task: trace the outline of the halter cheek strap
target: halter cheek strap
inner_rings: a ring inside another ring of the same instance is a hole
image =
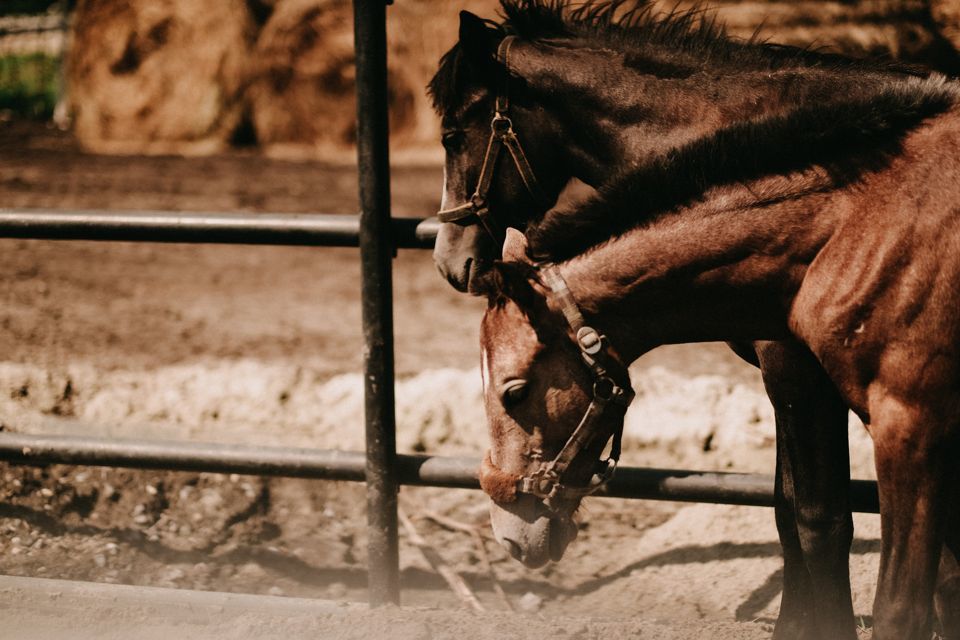
[[[504,241],[505,227],[490,215],[488,197],[501,151],[505,147],[509,153],[515,167],[527,191],[538,207],[549,208],[550,202],[542,190],[513,127],[509,114],[509,97],[508,92],[509,74],[508,57],[510,48],[516,39],[516,36],[506,36],[498,47],[497,58],[505,70],[501,88],[496,98],[495,111],[491,124],[491,131],[476,188],[469,201],[456,207],[439,211],[438,218],[441,223],[455,223],[464,226],[480,222],[497,243]]]

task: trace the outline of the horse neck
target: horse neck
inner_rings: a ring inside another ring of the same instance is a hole
[[[892,72],[789,65],[779,69],[759,68],[704,68],[682,78],[657,77],[625,63],[624,54],[607,50],[562,48],[539,44],[525,48],[515,66],[533,90],[550,102],[550,110],[561,123],[566,135],[565,144],[573,176],[594,187],[599,186],[625,168],[648,160],[734,123],[788,111],[802,104],[822,104],[841,97],[852,99],[904,75]]]
[[[812,259],[829,238],[838,223],[837,193],[821,190],[828,178],[811,171],[801,177],[769,179],[766,183],[717,189],[701,204],[660,218],[558,265],[588,322],[595,322],[626,361],[631,361],[660,344],[745,339],[779,339],[788,336],[787,321],[789,308]],[[753,193],[772,190],[788,195],[767,206],[757,202]]]

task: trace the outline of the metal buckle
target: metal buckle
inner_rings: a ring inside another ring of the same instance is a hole
[[[560,484],[559,479],[553,471],[548,472],[545,467],[540,467],[532,474],[519,479],[518,492],[532,495],[544,501],[549,510],[556,510],[558,506],[554,500],[575,497],[587,497],[605,489],[617,469],[618,461],[611,458],[597,462],[604,464],[605,468],[594,473],[590,482],[585,487],[571,487]]]
[[[491,130],[497,135],[502,137],[513,132],[512,121],[509,117],[497,112],[494,116],[491,122]]]
[[[545,466],[541,466],[532,474],[522,478],[522,488],[523,492],[528,493],[545,500],[555,497],[560,486],[558,482],[559,479],[554,472],[547,470]]]
[[[599,333],[591,327],[587,326],[583,326],[577,332],[577,340],[581,350],[590,355],[595,355],[600,352],[603,346],[603,340]]]
[[[470,201],[470,205],[474,213],[480,210],[485,208],[486,202],[485,197],[478,192],[475,192],[471,197]]]
[[[613,379],[607,376],[601,376],[594,381],[593,388],[593,394],[594,398],[603,402],[608,402],[616,396],[619,388]]]

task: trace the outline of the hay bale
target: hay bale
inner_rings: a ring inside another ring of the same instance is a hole
[[[956,52],[944,47],[930,18],[928,0],[863,0],[856,2],[833,0],[722,0],[708,5],[732,35],[747,39],[756,33],[762,40],[802,47],[811,47],[861,57],[887,57],[898,60],[921,63],[940,68],[949,68],[956,62]],[[659,0],[661,10],[668,10],[675,6],[674,2]],[[680,2],[680,8],[691,8],[694,2]]]
[[[80,0],[75,13],[72,49],[68,67],[68,78],[77,139],[85,148],[100,152],[141,153],[208,153],[226,146],[241,120],[249,43],[253,38],[253,20],[243,0]]]
[[[74,25],[75,42],[68,70],[77,137],[86,148],[99,151],[200,153],[221,149],[248,117],[254,139],[274,155],[318,156],[352,161],[355,136],[353,21],[350,0],[79,0]],[[722,0],[708,5],[734,36],[747,38],[757,32],[762,39],[800,46],[812,46],[859,56],[883,56],[927,64],[949,71],[958,65],[957,53],[945,41],[960,33],[960,0]],[[394,156],[440,155],[438,121],[423,90],[442,55],[457,38],[459,9],[466,9],[489,18],[498,13],[499,0],[403,0],[388,9],[390,112]],[[661,11],[694,7],[694,1],[657,0]],[[939,35],[931,11],[944,31]]]
[[[257,140],[275,155],[304,155],[351,158],[356,135],[355,122],[353,21],[349,0],[277,0],[272,13],[257,40],[254,57],[257,62],[249,94],[253,122]],[[426,146],[437,146],[438,126],[424,89],[442,55],[457,39],[459,9],[473,9],[485,15],[493,15],[498,5],[497,0],[472,0],[456,6],[436,0],[410,0],[390,6],[388,13],[388,75],[391,136],[397,148],[422,150]]]
[[[402,69],[409,84],[417,89],[414,95],[412,110],[414,115],[405,131],[398,133],[398,144],[417,149],[428,147],[440,152],[439,140],[440,136],[439,122],[424,88],[436,72],[440,57],[458,40],[460,10],[467,10],[484,17],[496,18],[499,11],[499,0],[459,0],[456,4],[438,0],[413,0],[394,4],[388,14],[388,35],[391,44],[390,53]]]
[[[280,0],[275,5],[255,44],[254,64],[248,97],[257,141],[280,153],[289,153],[289,147],[315,148],[324,153],[334,153],[350,149],[355,139],[355,123],[353,23],[349,0]]]

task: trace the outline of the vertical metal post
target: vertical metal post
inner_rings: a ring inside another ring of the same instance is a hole
[[[362,311],[364,339],[367,508],[368,512],[368,565],[370,602],[372,606],[399,602],[399,561],[397,531],[398,483],[396,465],[391,261],[394,249],[391,228],[388,141],[388,116],[386,58],[386,0],[354,0],[357,103],[357,136],[361,217],[359,239],[362,269]]]
[[[63,130],[68,128],[70,118],[68,104],[67,66],[69,62],[68,57],[70,53],[69,49],[71,41],[69,14],[70,9],[68,0],[60,0],[57,4],[60,15],[60,26],[63,39],[59,59],[56,92],[56,101],[52,115],[52,119],[56,126]]]

